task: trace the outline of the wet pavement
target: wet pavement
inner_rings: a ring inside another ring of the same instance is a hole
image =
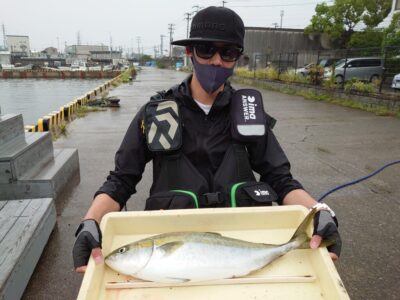
[[[269,91],[262,91],[266,110],[278,121],[274,131],[291,162],[294,176],[301,181],[307,190],[316,198],[329,189],[338,185],[366,175],[385,164],[400,159],[400,119],[376,116],[370,113]],[[110,95],[120,96],[121,107],[89,114],[84,118],[75,120],[68,127],[69,136],[55,141],[55,148],[78,148],[80,161],[80,183],[67,194],[57,201],[57,224],[44,251],[22,299],[75,299],[78,293],[82,276],[73,272],[71,252],[74,241],[74,231],[90,205],[93,195],[113,167],[114,154],[121,142],[126,130],[137,111],[156,91],[165,89],[181,81],[187,74],[172,71],[144,68],[133,82],[111,90]],[[331,194],[324,200],[337,212],[343,243],[342,255],[336,266],[352,299],[398,299],[400,292],[400,217],[400,164],[396,164],[366,181]],[[128,210],[142,210],[151,182],[151,165],[148,165],[141,181],[137,187],[138,192],[128,203]],[[233,85],[238,88],[245,86]]]

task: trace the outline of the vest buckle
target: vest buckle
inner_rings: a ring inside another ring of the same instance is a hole
[[[222,204],[224,201],[223,193],[219,192],[216,192],[212,193],[207,193],[203,194],[203,197],[204,203],[206,206],[210,206],[218,204]]]

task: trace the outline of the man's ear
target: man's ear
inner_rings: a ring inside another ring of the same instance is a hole
[[[189,46],[186,46],[185,49],[186,55],[191,56],[192,56],[193,51],[193,47]]]

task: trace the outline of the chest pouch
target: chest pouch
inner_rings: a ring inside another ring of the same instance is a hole
[[[266,183],[262,182],[257,182],[242,182],[235,184],[231,187],[230,194],[231,206],[233,207],[240,206],[238,207],[261,206],[267,206],[272,205],[272,202],[277,201],[278,197],[274,190]]]
[[[145,105],[145,110],[144,121],[146,140],[150,151],[157,152],[164,152],[178,150],[182,144],[182,130],[180,117],[178,104],[173,100],[157,100],[155,101],[151,101]]]
[[[241,141],[253,141],[258,137],[265,135],[266,131],[266,115],[264,111],[262,96],[259,91],[252,89],[240,89],[235,92],[232,98],[230,112],[232,137],[236,140]]]

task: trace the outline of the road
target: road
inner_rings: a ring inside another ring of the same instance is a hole
[[[400,119],[376,116],[372,114],[327,103],[305,100],[301,97],[287,95],[269,91],[262,91],[266,109],[278,122],[274,131],[291,162],[293,174],[315,198],[328,189],[368,174],[386,163],[400,159]],[[57,224],[22,299],[75,299],[78,293],[82,276],[73,272],[71,252],[74,241],[74,231],[91,202],[93,195],[113,167],[114,154],[119,146],[127,128],[136,112],[156,91],[165,89],[182,80],[187,74],[172,71],[144,68],[133,83],[120,86],[109,93],[121,97],[121,107],[101,112],[91,113],[84,118],[73,121],[68,128],[69,135],[54,142],[56,148],[77,148],[79,152],[81,173],[80,184],[57,201]],[[342,255],[336,266],[352,299],[398,299],[400,292],[400,217],[400,163],[366,181],[331,194],[325,201],[337,212],[343,243]],[[151,167],[149,164],[137,188],[139,192],[128,203],[128,210],[142,210],[151,182]],[[233,85],[238,89],[245,86]]]

